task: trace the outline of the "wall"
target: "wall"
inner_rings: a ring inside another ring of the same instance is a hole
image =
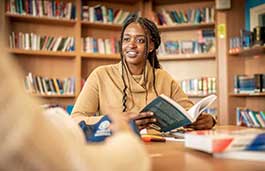
[[[250,8],[252,8],[260,5],[265,4],[265,0],[246,0],[245,16],[246,21],[245,22],[245,28],[248,30],[250,30]]]

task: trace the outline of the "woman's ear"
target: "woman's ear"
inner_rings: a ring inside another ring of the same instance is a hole
[[[152,52],[154,49],[154,42],[152,41],[150,41],[149,48],[149,52]]]

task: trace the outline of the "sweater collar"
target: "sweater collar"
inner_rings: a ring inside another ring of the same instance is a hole
[[[134,93],[140,92],[144,92],[149,89],[152,84],[153,80],[152,67],[149,62],[147,59],[145,68],[146,82],[146,89],[145,87],[145,83],[144,76],[142,73],[140,80],[138,82],[134,79],[132,74],[130,73],[128,68],[126,64],[125,66],[124,75],[125,81],[129,89]],[[121,75],[122,73],[122,62],[120,62],[119,65],[119,71]]]

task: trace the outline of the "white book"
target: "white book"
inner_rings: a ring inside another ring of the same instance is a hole
[[[263,161],[264,163],[265,159],[265,151],[229,151],[231,152],[215,153],[212,155],[216,158],[235,159],[240,160],[259,161]]]
[[[56,42],[53,47],[52,50],[53,51],[57,51],[58,48],[60,44],[62,37],[61,36],[57,38]]]

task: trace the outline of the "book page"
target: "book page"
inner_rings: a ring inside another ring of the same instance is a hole
[[[192,107],[188,110],[188,113],[192,119],[193,123],[201,113],[216,100],[217,96],[215,95],[210,95],[202,99],[198,102]]]

